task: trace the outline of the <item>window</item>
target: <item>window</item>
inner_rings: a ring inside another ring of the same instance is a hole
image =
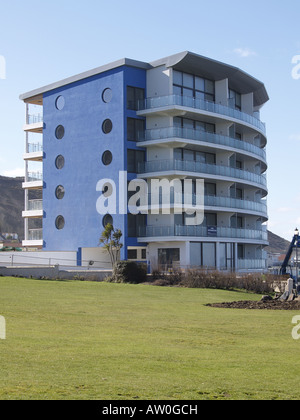
[[[216,196],[216,184],[212,183],[205,183],[204,188],[205,192],[205,196]]]
[[[65,224],[65,220],[63,216],[59,215],[56,219],[55,221],[55,225],[58,230],[62,230],[64,228]]]
[[[61,125],[57,126],[57,127],[55,131],[55,134],[56,138],[60,140],[61,139],[64,137],[65,131],[64,127]]]
[[[214,81],[186,73],[180,72],[173,69],[173,93],[176,95],[190,96],[195,98],[214,102],[215,98],[215,86]]]
[[[141,119],[127,118],[127,140],[130,141],[140,141],[145,139],[145,121]]]
[[[135,87],[127,86],[127,109],[132,110],[138,110],[138,106],[140,100],[141,101],[145,99],[145,91],[144,89]]]
[[[103,218],[102,222],[104,229],[108,223],[109,224],[113,225],[113,218],[110,214],[106,214]]]
[[[178,248],[164,248],[162,249],[158,249],[158,264],[161,265],[172,265],[174,261],[175,262],[179,262],[180,260],[180,249]]]
[[[55,102],[55,107],[56,105],[57,110],[62,110],[64,108],[65,104],[65,98],[62,96],[58,96]]]
[[[145,162],[145,151],[135,150],[128,149],[127,152],[127,171],[133,173],[137,173],[139,168],[139,163],[141,163]]]
[[[137,237],[141,235],[142,231],[146,225],[146,215],[139,214],[137,215],[129,214],[127,215],[128,233],[128,237]]]
[[[210,243],[190,242],[190,251],[191,265],[196,267],[200,267],[202,266],[206,267],[215,268],[216,266],[216,243]],[[222,259],[222,246],[220,254]]]
[[[235,214],[230,219],[230,227],[233,228],[243,228],[244,224],[243,217],[239,216]]]
[[[175,117],[173,121],[175,127],[186,129],[190,129],[195,130],[202,132],[215,133],[215,126],[216,125],[205,122],[193,120],[181,117]]]
[[[56,198],[60,200],[61,198],[62,200],[65,194],[65,190],[63,186],[61,185],[57,186],[57,187],[55,191],[55,194]]]
[[[141,259],[146,260],[147,258],[146,253],[146,249],[142,249],[141,252]]]
[[[62,155],[58,155],[56,158],[55,163],[56,168],[58,169],[62,169],[64,167],[65,161],[64,157]]]
[[[136,260],[137,258],[137,249],[128,249],[127,254],[128,260]]]
[[[111,165],[110,164],[112,161],[112,153],[108,150],[104,152],[102,156],[102,161],[105,166]]]
[[[235,91],[231,89],[229,89],[229,106],[238,110],[241,110],[241,94],[240,94]]]
[[[204,214],[204,218],[203,225],[206,226],[217,226],[217,214],[215,213],[206,213]]]
[[[105,134],[109,134],[112,130],[113,127],[112,122],[110,119],[106,119],[103,123],[102,126],[102,130],[104,133]]]
[[[108,103],[112,100],[112,90],[110,88],[106,88],[102,93],[102,98],[103,102]]]
[[[200,152],[187,149],[183,149],[179,148],[178,149],[174,149],[174,159],[176,160],[180,160],[198,162],[205,164],[215,164],[216,162],[216,155],[211,153]]]

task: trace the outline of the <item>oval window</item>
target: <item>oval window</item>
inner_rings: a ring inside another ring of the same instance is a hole
[[[102,131],[106,134],[110,133],[112,130],[113,124],[112,126],[112,121],[109,119],[107,119],[103,122],[102,127]]]
[[[56,168],[58,169],[62,169],[64,167],[65,161],[64,157],[62,155],[58,155],[56,158],[55,163]]]
[[[65,194],[65,190],[63,186],[61,185],[57,186],[57,187],[55,191],[55,195],[57,199],[61,199],[63,198]]]
[[[103,222],[103,227],[105,228],[107,224],[109,224],[113,225],[113,218],[110,214],[106,214],[103,218],[102,224]]]
[[[55,131],[55,134],[56,138],[60,140],[61,139],[64,137],[65,131],[64,127],[61,125],[57,126],[57,127]]]
[[[65,98],[62,96],[58,96],[56,100],[55,105],[58,110],[62,110],[64,108],[65,104]]]
[[[65,224],[65,220],[63,216],[59,215],[56,219],[55,221],[55,225],[58,230],[62,230],[64,228]]]
[[[102,95],[102,99],[105,103],[109,103],[112,99],[112,90],[110,88],[106,88],[103,92]]]
[[[108,150],[104,152],[102,156],[102,161],[105,166],[106,164],[106,166],[111,164],[112,160],[112,153]]]

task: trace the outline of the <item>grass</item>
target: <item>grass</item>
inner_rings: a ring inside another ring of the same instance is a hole
[[[35,280],[0,277],[0,315],[5,316],[7,327],[6,340],[0,340],[0,399],[193,399],[298,399],[300,342],[292,339],[292,317],[298,314],[293,311],[276,311],[225,309],[206,307],[207,303],[248,299],[259,300],[260,296],[243,293],[202,289],[193,289],[71,281],[55,281]]]

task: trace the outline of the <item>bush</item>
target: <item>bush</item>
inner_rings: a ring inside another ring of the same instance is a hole
[[[112,276],[112,282],[121,283],[131,283],[136,284],[145,282],[147,279],[147,272],[145,267],[132,261],[118,261],[114,266]]]

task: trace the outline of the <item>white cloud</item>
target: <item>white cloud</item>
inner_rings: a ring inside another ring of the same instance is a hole
[[[237,48],[232,51],[241,57],[246,58],[251,56],[255,56],[257,55],[256,52],[253,51],[248,48]]]
[[[18,168],[11,170],[1,171],[1,175],[3,176],[10,177],[24,177],[25,173],[25,172],[24,168]]]

